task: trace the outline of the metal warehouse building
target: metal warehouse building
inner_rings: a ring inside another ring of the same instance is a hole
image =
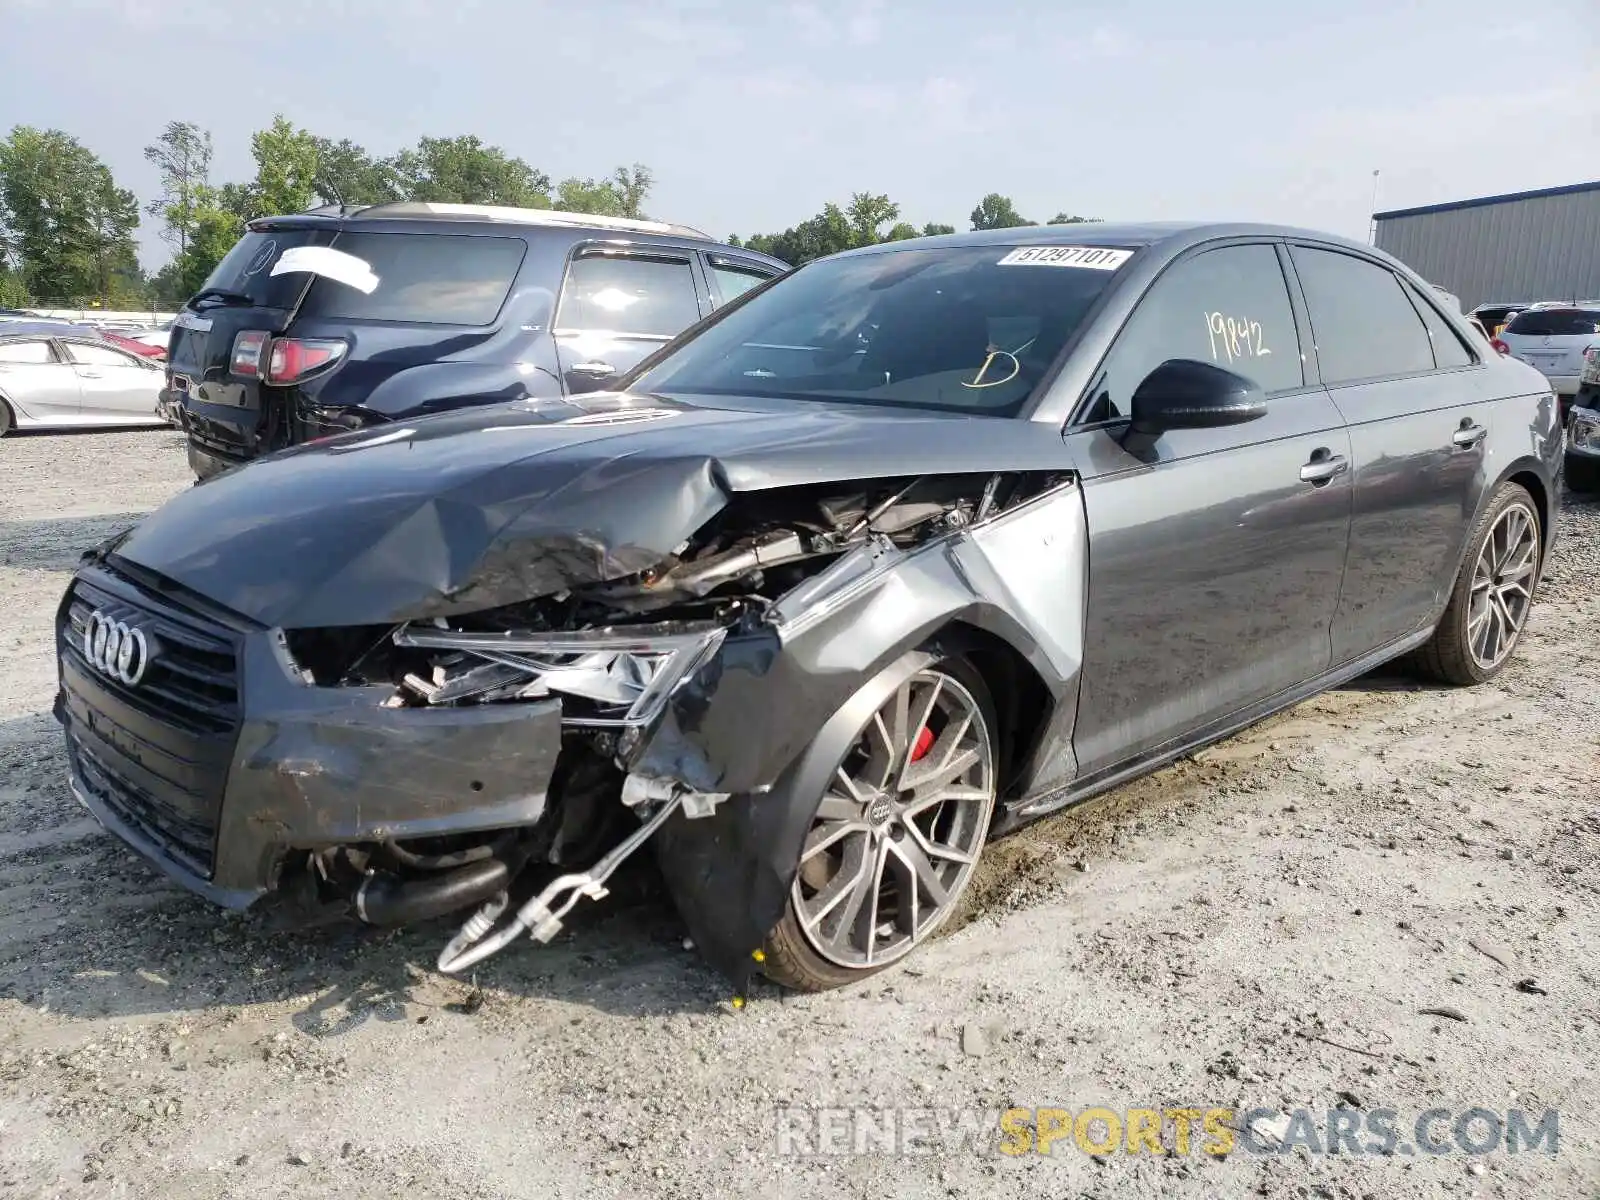
[[[1457,295],[1466,310],[1487,302],[1528,303],[1544,300],[1600,300],[1600,185],[1599,181],[1514,194],[1501,195],[1374,214],[1377,246],[1409,265],[1425,278]]]

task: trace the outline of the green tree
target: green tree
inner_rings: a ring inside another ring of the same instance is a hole
[[[931,222],[924,225],[922,232],[922,236],[935,236],[953,234],[957,231],[953,225]]]
[[[372,205],[395,201],[402,197],[391,162],[371,157],[363,147],[345,139],[335,143],[330,138],[315,138],[317,150],[317,167],[312,188],[323,203],[351,205]]]
[[[645,218],[643,205],[654,185],[653,172],[642,164],[636,163],[629,167],[619,167],[613,172],[612,185],[620,203],[620,216],[636,219]]]
[[[108,169],[102,167],[95,175],[93,184],[84,197],[85,217],[83,252],[90,267],[94,295],[106,304],[139,299],[143,290],[143,275],[137,259],[133,235],[140,222],[138,201],[132,191],[117,187]]]
[[[970,222],[973,230],[989,230],[1032,225],[1036,224],[1019,215],[1010,198],[996,193],[992,193],[985,196],[971,213]]]
[[[183,255],[157,275],[156,284],[162,294],[181,301],[199,290],[221,260],[245,232],[245,218],[238,209],[248,204],[252,190],[240,185],[225,185],[221,188],[205,187],[197,192],[193,227],[188,247]]]
[[[185,252],[194,226],[195,199],[198,189],[208,185],[213,142],[209,132],[190,122],[171,121],[153,143],[144,148],[144,158],[158,169],[161,181],[161,195],[147,205],[146,213],[163,218],[162,238],[172,247],[175,256],[181,258]]]
[[[1094,219],[1071,215],[1064,212],[1057,212],[1059,213],[1048,222],[1049,225],[1055,225],[1085,223],[1091,222]]]
[[[550,176],[496,147],[484,145],[477,136],[467,135],[453,138],[421,138],[416,148],[402,151],[389,161],[403,196],[409,200],[448,203],[489,204],[541,208],[550,208]]]
[[[251,199],[257,215],[278,215],[298,213],[314,206],[319,159],[318,140],[306,130],[296,128],[280,113],[269,127],[252,135],[252,152],[257,168]]]
[[[74,299],[107,295],[113,271],[137,267],[133,236],[139,222],[138,206],[131,193],[116,186],[108,168],[86,147],[62,131],[16,126],[0,144],[0,208],[7,233],[8,255],[17,261],[25,288],[37,300]]]
[[[894,222],[899,218],[900,207],[891,201],[887,195],[876,195],[865,192],[853,193],[846,214],[849,219],[853,246],[872,245],[884,240],[880,234],[881,225]]]
[[[914,226],[905,222],[900,222],[892,227],[885,236],[883,241],[890,242],[915,239],[924,235]]]

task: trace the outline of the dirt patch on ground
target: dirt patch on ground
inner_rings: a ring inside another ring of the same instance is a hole
[[[1600,507],[1569,502],[1554,570],[1515,664],[1494,685],[1464,692],[1420,687],[1396,673],[1360,680],[1166,770],[996,843],[986,855],[964,927],[924,948],[909,966],[828,996],[781,999],[764,989],[736,1013],[659,897],[593,907],[552,945],[502,954],[471,980],[441,979],[430,965],[448,925],[379,935],[340,929],[288,935],[214,910],[170,886],[97,829],[65,792],[58,731],[48,713],[54,686],[51,616],[78,554],[188,484],[179,437],[163,433],[11,438],[0,444],[0,600],[6,611],[0,684],[0,1195],[68,1197],[412,1197],[953,1196],[1593,1197],[1600,1182],[1600,931]],[[1086,1154],[1063,1141],[1049,1158],[959,1148],[961,1113],[993,1135],[992,1112],[1010,1107],[1394,1108],[1403,1139],[1426,1108],[1559,1111],[1559,1153],[1486,1154]],[[943,1151],[927,1154],[780,1155],[782,1108],[854,1104],[951,1115]]]

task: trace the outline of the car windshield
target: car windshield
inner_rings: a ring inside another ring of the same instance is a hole
[[[1014,416],[1022,409],[1071,334],[1132,253],[1126,249],[1062,246],[1021,247],[984,245],[915,249],[831,258],[808,264],[738,306],[628,382],[630,388],[652,392],[742,396],[943,410],[983,416]]]

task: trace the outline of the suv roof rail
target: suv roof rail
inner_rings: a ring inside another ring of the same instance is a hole
[[[495,205],[402,201],[361,207],[347,214],[362,217],[427,217],[470,218],[528,224],[574,227],[594,227],[682,236],[710,241],[709,234],[685,225],[658,221],[569,212],[551,209],[536,209]]]

